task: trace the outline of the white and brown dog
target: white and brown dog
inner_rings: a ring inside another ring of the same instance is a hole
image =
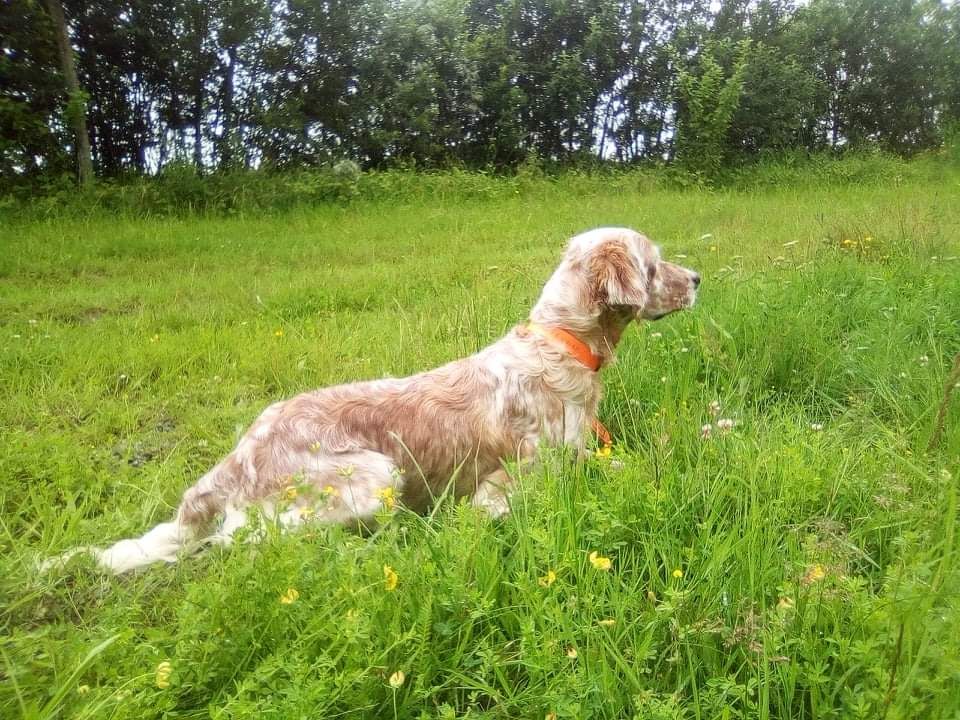
[[[309,392],[269,406],[226,457],[185,492],[176,516],[137,539],[123,540],[106,549],[88,549],[103,567],[119,573],[160,561],[174,562],[181,550],[208,542],[228,543],[233,532],[246,523],[248,508],[258,506],[286,527],[309,521],[370,525],[378,512],[398,504],[422,512],[440,495],[466,496],[493,515],[505,513],[512,480],[504,468],[504,461],[531,459],[540,445],[568,445],[582,451],[602,393],[598,369],[613,359],[613,350],[631,319],[656,319],[695,303],[699,274],[661,259],[658,248],[641,234],[625,228],[601,228],[575,236],[530,315],[530,321],[476,354],[413,377],[353,383]]]

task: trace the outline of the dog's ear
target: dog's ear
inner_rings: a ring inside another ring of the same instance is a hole
[[[640,308],[647,304],[647,273],[644,268],[638,266],[638,262],[621,241],[604,242],[592,252],[589,261],[589,268],[591,295],[593,301],[609,305],[622,305]]]

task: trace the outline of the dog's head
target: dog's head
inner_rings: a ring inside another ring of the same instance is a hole
[[[678,310],[690,307],[695,303],[700,279],[699,273],[661,259],[659,248],[643,235],[627,228],[599,228],[574,237],[570,242],[564,261],[585,285],[585,302],[589,305],[623,311],[637,319],[656,320]]]

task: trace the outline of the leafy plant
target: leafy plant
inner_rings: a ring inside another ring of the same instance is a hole
[[[718,48],[709,46],[704,49],[692,68],[681,68],[678,73],[678,93],[682,108],[679,117],[675,150],[677,160],[685,169],[706,180],[710,180],[718,175],[725,161],[727,151],[726,138],[739,103],[750,50],[750,41],[742,41],[737,47],[732,69],[728,74],[715,58]]]

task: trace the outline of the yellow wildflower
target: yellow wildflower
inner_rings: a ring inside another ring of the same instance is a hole
[[[80,695],[85,695],[89,693],[90,689],[89,685],[83,684],[77,687],[77,693]]]
[[[391,688],[396,689],[402,686],[405,681],[405,673],[401,670],[396,670],[390,677],[388,682]]]
[[[283,337],[284,333],[285,332],[281,329],[277,329],[274,333],[275,337],[279,338]]]
[[[549,587],[556,581],[557,577],[556,573],[552,570],[548,570],[548,572],[538,580],[539,585],[543,587]]]
[[[803,585],[809,585],[819,581],[825,578],[826,574],[825,570],[821,564],[815,564],[807,569],[807,570],[802,580]]]
[[[684,574],[682,569],[678,568],[674,569],[671,576],[677,579],[681,579],[682,578]]]
[[[607,458],[611,456],[612,450],[611,446],[607,445],[603,445],[603,446],[597,449],[595,454],[599,458]]]
[[[793,600],[789,597],[784,596],[780,598],[777,604],[777,609],[783,611],[793,608],[795,604]]]
[[[296,486],[291,485],[284,488],[283,495],[283,499],[289,501],[295,500],[298,494],[298,491]]]
[[[545,720],[557,720],[557,714],[554,712],[550,712],[545,715]]]
[[[392,486],[388,486],[378,493],[384,507],[388,510],[394,509],[396,503],[394,489]]]
[[[383,568],[384,580],[384,584],[386,591],[391,592],[397,588],[399,578],[395,570],[390,565],[384,565]]]
[[[160,336],[159,334],[155,334],[151,337],[150,341],[151,343],[155,343],[159,341],[160,340]]]
[[[351,463],[346,465],[338,468],[336,472],[339,475],[343,477],[351,477],[353,473],[355,468]]]
[[[156,686],[161,689],[167,689],[170,685],[169,679],[172,672],[172,664],[168,661],[160,662],[156,668],[155,681]]]
[[[603,619],[598,621],[598,624],[602,626],[607,627],[613,626],[616,622],[614,619],[609,618]]]
[[[323,491],[326,496],[331,497],[339,497],[339,492],[336,488],[331,485],[326,485]]]
[[[280,596],[279,600],[281,604],[289,605],[294,603],[299,597],[299,593],[296,589],[291,587],[292,588],[288,588],[286,592]]]
[[[710,249],[711,252],[716,252],[718,249],[719,248],[715,245],[711,245],[709,249]]]
[[[596,570],[606,571],[610,570],[612,565],[611,561],[608,557],[600,556],[595,550],[589,554],[589,561]]]
[[[566,652],[566,656],[571,659],[576,659],[578,656],[578,652],[575,647],[571,647],[567,648]]]
[[[300,517],[304,520],[310,520],[315,513],[315,509],[311,506],[305,506],[299,509],[299,513]]]
[[[313,453],[318,453],[322,449],[322,445],[318,440],[309,446],[309,450]]]

